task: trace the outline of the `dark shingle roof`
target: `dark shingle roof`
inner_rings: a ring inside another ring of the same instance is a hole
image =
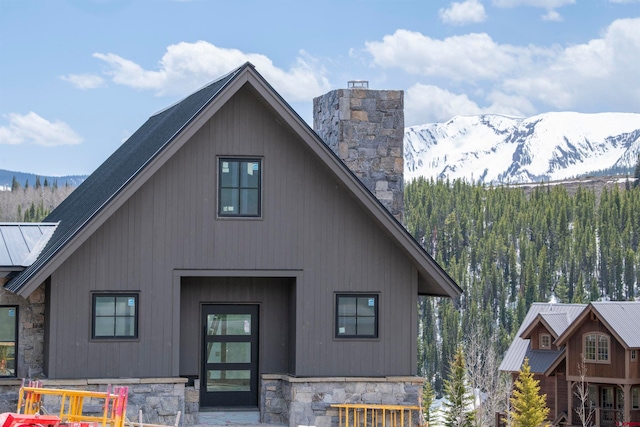
[[[52,237],[36,261],[7,284],[5,288],[13,292],[20,290],[34,273],[51,259],[60,248],[83,227],[111,200],[150,162],[169,144],[172,140],[216,95],[224,86],[246,67],[251,65],[247,63],[230,73],[192,94],[183,100],[149,118],[137,131],[55,209],[43,222],[60,223]]]

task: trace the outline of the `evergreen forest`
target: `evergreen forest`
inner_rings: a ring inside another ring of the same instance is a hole
[[[521,187],[493,186],[456,181],[437,181],[420,178],[405,186],[405,223],[410,233],[459,285],[464,293],[457,299],[421,297],[419,301],[419,374],[429,379],[437,396],[442,396],[450,364],[460,344],[464,346],[472,383],[476,372],[477,386],[489,393],[497,375],[497,368],[532,302],[585,303],[596,300],[632,300],[639,293],[636,273],[640,265],[638,246],[640,237],[640,188],[629,183],[596,189],[578,187],[570,191],[565,186],[541,184],[528,191]]]
[[[14,176],[10,191],[0,191],[0,222],[37,222],[41,221],[76,188],[67,184],[59,186],[57,181],[50,182],[47,178],[36,177],[35,181],[30,184],[27,179],[22,185]]]

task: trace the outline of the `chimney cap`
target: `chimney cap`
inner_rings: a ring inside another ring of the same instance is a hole
[[[350,80],[352,81],[348,81],[348,88],[351,89],[368,89],[369,85],[369,82],[365,80]]]

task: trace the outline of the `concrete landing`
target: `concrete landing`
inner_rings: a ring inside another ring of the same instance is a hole
[[[267,424],[261,424],[259,411],[213,411],[211,412],[199,412],[199,423],[197,427],[218,426],[231,426],[235,427],[246,426],[250,426],[254,427],[259,426],[274,426]]]

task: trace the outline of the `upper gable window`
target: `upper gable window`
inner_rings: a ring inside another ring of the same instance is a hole
[[[589,333],[584,336],[584,355],[585,361],[600,363],[609,363],[609,356],[610,350],[609,345],[610,343],[609,336],[601,333]]]
[[[551,336],[552,335],[544,333],[546,334],[540,334],[539,337],[539,345],[541,349],[550,349],[551,347]]]
[[[219,158],[219,182],[218,205],[218,216],[223,217],[261,217],[261,159],[227,158]]]
[[[16,352],[17,344],[18,306],[0,306],[0,377],[16,377]]]

